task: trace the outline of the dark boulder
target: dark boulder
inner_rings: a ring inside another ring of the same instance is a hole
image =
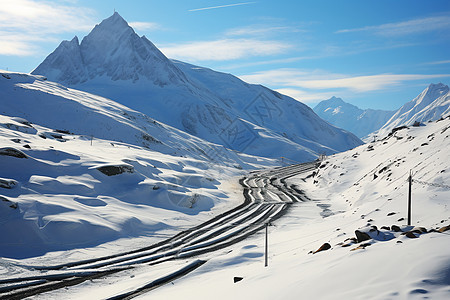
[[[3,147],[5,148],[0,148],[0,155],[16,157],[17,158],[27,158],[27,155],[25,154],[21,151],[11,147]]]
[[[368,233],[360,231],[361,230],[355,230],[355,233],[358,244],[359,243],[363,241],[370,240],[371,238]]]
[[[133,166],[124,164],[122,165],[109,165],[105,166],[97,167],[97,170],[108,176],[112,176],[121,174],[126,172],[128,173],[132,173],[135,171],[134,170]]]
[[[443,227],[442,227],[439,229],[438,230],[440,233],[450,230],[450,225],[448,225]]]
[[[331,248],[331,245],[328,243],[324,243],[320,248],[313,252],[314,255],[315,253],[327,250]]]
[[[392,225],[391,228],[392,231],[397,232],[401,232],[402,231],[400,227],[396,225]]]
[[[243,277],[234,277],[233,280],[234,283],[236,283],[243,280]]]

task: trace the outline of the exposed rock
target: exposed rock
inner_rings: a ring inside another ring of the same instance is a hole
[[[391,228],[392,231],[397,232],[401,232],[402,231],[400,227],[396,225],[392,225]]]
[[[381,229],[386,230],[390,230],[390,227],[388,226],[382,226]]]
[[[124,164],[122,165],[109,165],[105,166],[97,167],[97,171],[98,170],[108,176],[112,176],[121,174],[126,172],[128,173],[132,173],[135,171],[134,170],[133,166]]]
[[[25,154],[21,151],[11,147],[3,147],[5,148],[0,148],[0,155],[16,157],[17,158],[27,158],[27,155]]]
[[[370,243],[365,243],[363,244],[362,244],[357,247],[350,250],[351,251],[359,250],[360,249],[364,249],[372,244]]]
[[[422,234],[422,233],[426,233],[428,232],[426,228],[424,227],[415,227],[410,231],[416,232]]]
[[[70,134],[72,133],[68,130],[64,130],[56,129],[54,131],[58,133],[66,134]]]
[[[363,241],[370,240],[371,238],[366,232],[358,231],[360,230],[355,230],[355,233],[358,244],[359,243]]]
[[[409,232],[405,232],[401,234],[404,235],[409,238],[417,238],[416,234],[412,231],[407,231]]]
[[[18,203],[14,202],[11,201],[4,197],[0,196],[0,201],[6,202],[10,208],[15,209],[19,208],[18,207]]]
[[[320,248],[313,252],[314,255],[315,253],[327,250],[331,248],[331,245],[328,243],[324,243]]]
[[[0,188],[12,189],[13,187],[17,185],[17,181],[16,181],[12,179],[0,178]]]
[[[357,239],[354,237],[350,237],[352,238],[348,238],[343,241],[346,242],[347,242],[347,241],[355,243],[357,242]]]
[[[243,280],[243,277],[234,277],[233,280],[234,283],[236,283]]]
[[[387,216],[391,216],[397,214],[395,212],[391,212],[387,214]]]
[[[450,230],[450,225],[448,225],[443,227],[442,227],[439,229],[438,230],[440,233]]]

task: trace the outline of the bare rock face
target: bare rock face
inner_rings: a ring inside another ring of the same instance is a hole
[[[415,236],[417,235],[412,231],[407,231],[409,232],[405,232],[401,234],[404,235],[409,238],[416,238],[419,236]]]
[[[328,243],[324,243],[320,248],[313,252],[313,254],[317,253],[318,252],[325,251],[331,248],[331,245]]]
[[[10,200],[4,197],[0,196],[0,201],[3,201],[0,203],[5,203],[7,205],[11,208],[13,209],[17,209],[18,207],[18,203],[10,201]]]
[[[134,168],[130,165],[125,164],[121,165],[109,165],[98,167],[97,168],[99,171],[108,176],[112,176],[121,174],[126,172],[128,173],[132,173],[134,172]]]
[[[368,240],[372,239],[371,238],[369,234],[365,232],[359,230],[355,230],[355,232],[356,238],[358,243]]]
[[[397,232],[401,232],[402,231],[400,227],[396,225],[392,225],[391,227],[392,231]]]
[[[21,151],[11,147],[3,147],[5,148],[0,148],[0,155],[16,157],[17,158],[27,158],[27,155],[25,154]]]
[[[446,225],[448,226],[441,227],[438,231],[442,233],[443,232],[450,230],[450,225]]]
[[[11,189],[17,185],[17,181],[12,179],[0,178],[0,188],[2,188]]]
[[[236,283],[243,280],[245,278],[241,277],[237,277],[237,276],[233,278],[233,282]]]

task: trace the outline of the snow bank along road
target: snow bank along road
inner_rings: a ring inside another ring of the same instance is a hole
[[[310,172],[318,166],[316,162],[306,163],[252,172],[246,177],[239,181],[244,188],[244,203],[195,227],[180,233],[166,240],[150,246],[109,256],[52,266],[28,266],[38,271],[40,275],[25,277],[4,279],[0,280],[0,299],[18,299],[78,284],[91,279],[104,277],[122,271],[131,269],[135,266],[141,264],[153,265],[172,260],[196,256],[226,247],[238,242],[264,228],[265,224],[282,216],[291,203],[307,200],[300,190],[286,183],[286,179],[300,174]],[[196,260],[179,270],[162,278],[154,279],[145,285],[133,290],[115,296],[110,299],[129,299],[186,274],[202,265],[206,261]]]

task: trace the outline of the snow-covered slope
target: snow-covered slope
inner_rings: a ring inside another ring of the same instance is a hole
[[[431,84],[419,95],[414,99],[402,106],[378,131],[372,134],[382,137],[389,133],[394,128],[402,126],[408,126],[413,124],[416,122],[424,122],[437,120],[450,114],[450,96],[449,87],[441,83],[436,84]]]
[[[64,250],[29,259],[0,259],[0,274],[6,278],[43,274],[28,267],[103,256],[149,244],[234,205],[243,197],[235,176],[239,174],[236,163],[245,168],[273,164],[269,160],[226,152],[223,164],[204,158],[205,147],[213,145],[150,119],[139,113],[107,99],[63,87],[37,76],[2,72],[0,76],[0,98],[2,105],[0,121],[0,223],[2,227],[1,256],[20,258],[43,254],[49,250]],[[312,200],[295,204],[269,228],[269,266],[264,268],[264,233],[254,235],[232,246],[201,256],[208,261],[190,274],[152,291],[139,295],[140,299],[254,299],[417,299],[425,297],[432,299],[446,299],[450,298],[449,281],[450,259],[448,253],[450,221],[449,195],[450,191],[450,117],[418,127],[402,128],[382,139],[326,158],[314,173],[287,179],[286,184],[302,190]],[[147,284],[186,263],[186,259],[179,259],[167,268],[165,264],[135,269],[136,273],[120,273],[40,295],[36,299],[101,299],[111,297],[111,288],[118,293]],[[412,194],[412,226],[406,226],[408,185],[407,178],[411,170],[413,175]],[[97,116],[89,119],[103,137],[81,134],[84,125],[83,119],[91,115]],[[167,137],[167,144],[144,143],[140,137],[141,130],[154,137]],[[365,233],[363,242],[357,240],[356,230]],[[124,173],[111,176],[104,174],[119,169]],[[326,243],[330,249],[313,253]],[[48,116],[40,117],[47,102]],[[233,284],[233,277],[242,277],[241,281]],[[113,127],[129,129],[116,132]],[[65,113],[58,115],[55,106]]]
[[[346,150],[361,144],[360,140],[350,133],[331,126],[322,120],[307,106],[293,99],[257,85],[249,85],[233,76],[167,59],[147,38],[138,36],[120,15],[116,13],[95,27],[79,44],[76,37],[71,42],[65,41],[36,68],[32,73],[44,75],[53,81],[109,98],[144,113],[153,118],[211,142],[218,143],[235,150],[251,154],[272,157],[286,157],[299,161],[307,161],[315,158],[321,153],[333,153]]]
[[[450,257],[447,252],[450,241],[450,184],[450,118],[441,121],[401,130],[383,140],[361,146],[352,150],[325,158],[316,174],[308,178],[295,177],[286,182],[306,191],[306,195],[312,200],[295,206],[282,218],[269,227],[269,266],[264,268],[264,232],[235,246],[231,249],[213,257],[203,266],[190,275],[142,296],[141,299],[169,299],[182,297],[200,299],[422,299],[450,299]],[[412,197],[412,226],[406,226],[407,219],[408,177],[411,169],[413,174]],[[366,233],[367,240],[356,241],[356,230]],[[313,254],[327,242],[331,248]],[[233,277],[241,277],[242,281],[233,284]]]
[[[353,133],[360,138],[362,138],[379,129],[391,118],[395,111],[389,111],[369,109],[364,110],[345,102],[340,98],[333,97],[331,98],[320,102],[313,108],[314,112],[323,119],[338,127]]]
[[[274,164],[273,160],[236,154],[220,145],[210,143],[152,119],[143,114],[108,99],[62,86],[40,76],[2,71],[0,77],[0,220],[2,235],[0,241],[0,257],[26,257],[40,255],[48,251],[62,250],[93,246],[122,238],[147,236],[148,243],[177,232],[180,227],[193,225],[235,205],[241,197],[234,197],[229,186],[238,185],[236,177],[241,175],[243,170]]]

